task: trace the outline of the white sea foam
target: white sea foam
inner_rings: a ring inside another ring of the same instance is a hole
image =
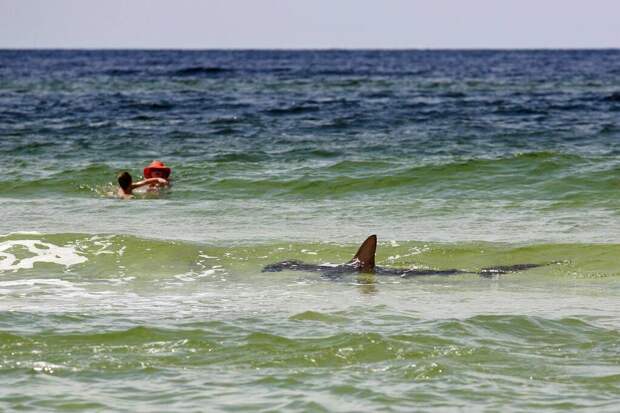
[[[75,286],[72,282],[59,279],[20,279],[22,280],[0,281],[0,287],[30,287],[42,285],[45,286],[50,286],[64,288],[75,288]]]
[[[32,368],[35,372],[39,373],[54,374],[56,370],[58,370],[66,368],[65,366],[43,361],[32,362]]]
[[[16,232],[11,232],[4,234],[0,234],[0,237],[6,237],[14,235],[42,235],[42,233],[37,231],[14,231]]]
[[[12,240],[8,241],[0,242],[0,271],[6,271],[24,269],[32,269],[35,263],[53,263],[67,267],[86,262],[87,258],[78,254],[74,248],[69,246],[59,246],[38,240]],[[27,249],[29,254],[34,254],[24,258],[18,258],[15,254],[14,248],[21,247]]]

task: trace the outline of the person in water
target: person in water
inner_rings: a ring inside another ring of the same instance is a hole
[[[125,199],[129,199],[133,197],[133,190],[140,187],[147,185],[161,185],[163,186],[167,184],[167,180],[159,177],[153,177],[145,179],[135,183],[133,183],[133,179],[130,173],[126,171],[119,174],[117,178],[119,185],[117,192],[118,197]]]
[[[147,180],[153,178],[159,178],[164,180],[164,184],[160,181],[153,182],[148,184],[147,191],[150,192],[155,192],[159,191],[162,187],[166,187],[170,185],[170,180],[171,168],[167,167],[164,163],[158,160],[154,160],[148,166],[144,168],[143,173],[145,179]]]

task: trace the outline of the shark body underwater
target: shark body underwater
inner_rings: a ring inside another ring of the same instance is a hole
[[[376,235],[370,235],[362,244],[352,259],[348,262],[340,265],[314,264],[310,264],[295,260],[287,260],[265,266],[262,271],[265,272],[278,272],[287,270],[291,271],[314,272],[319,272],[324,276],[330,278],[336,278],[342,275],[360,273],[369,273],[384,276],[396,276],[404,278],[420,276],[427,276],[436,275],[445,276],[461,274],[478,274],[484,277],[492,277],[498,275],[516,272],[544,266],[549,264],[521,264],[498,266],[483,268],[479,272],[456,269],[429,269],[407,268],[388,268],[375,266],[375,256],[377,244],[377,239]]]

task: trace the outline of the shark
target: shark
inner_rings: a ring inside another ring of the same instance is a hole
[[[392,276],[404,278],[423,276],[447,276],[461,274],[478,274],[484,277],[493,277],[499,275],[523,271],[548,265],[548,263],[542,264],[528,264],[502,265],[483,268],[478,271],[471,271],[459,269],[435,269],[401,268],[380,267],[375,265],[375,257],[377,246],[377,235],[370,235],[360,246],[351,260],[343,264],[338,265],[324,264],[311,264],[296,260],[287,260],[267,265],[263,268],[263,272],[297,271],[306,272],[317,272],[328,278],[336,278],[347,274],[366,273],[384,276]]]

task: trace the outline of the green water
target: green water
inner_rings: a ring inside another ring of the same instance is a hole
[[[41,234],[16,234],[0,238],[3,272],[0,289],[4,311],[0,314],[0,397],[4,410],[202,410],[245,411],[268,410],[314,411],[427,410],[518,410],[568,411],[582,409],[615,412],[620,384],[620,336],[617,316],[620,291],[616,244],[541,244],[380,242],[376,264],[389,267],[458,268],[474,271],[489,265],[531,262],[551,264],[543,267],[486,280],[472,273],[449,277],[434,276],[409,279],[362,274],[329,281],[314,273],[260,273],[261,266],[289,257],[316,263],[348,261],[356,244],[313,243],[273,243],[233,246],[154,240],[119,235]]]

